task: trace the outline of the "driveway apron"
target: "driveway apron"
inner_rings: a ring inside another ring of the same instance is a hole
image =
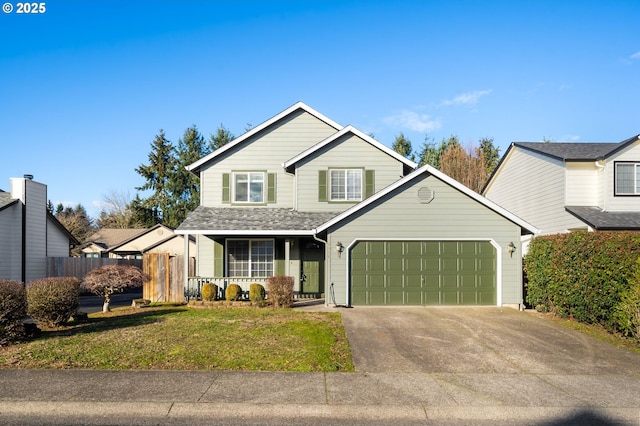
[[[342,316],[357,372],[387,372],[456,373],[484,374],[491,373],[514,374],[582,375],[640,375],[640,355],[557,325],[538,317],[536,313],[518,311],[508,308],[390,307],[358,307],[342,310]]]

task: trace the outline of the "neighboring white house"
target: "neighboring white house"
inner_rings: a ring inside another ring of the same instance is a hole
[[[176,234],[173,229],[161,224],[158,224],[148,229],[132,229],[104,228],[97,231],[88,238],[82,251],[84,257],[100,257],[120,259],[142,259],[144,253],[153,252],[162,252],[167,253],[171,256],[182,255],[184,251],[184,236]],[[196,252],[195,238],[190,237],[190,251],[194,256]]]
[[[415,164],[352,126],[344,127],[301,102],[287,109],[186,168],[201,178],[201,205],[176,229],[176,233],[197,236],[197,280],[218,283],[221,287],[234,282],[246,288],[252,282],[262,282],[271,275],[293,275],[297,294],[325,295],[327,304],[365,305],[519,305],[522,301],[522,258],[512,253],[521,235],[538,232],[532,225],[438,171],[428,166],[416,170]],[[186,291],[191,292],[195,277],[185,283]]]
[[[19,281],[27,283],[33,280],[46,277],[47,257],[69,257],[71,246],[80,244],[68,231],[47,209],[47,185],[35,181],[28,175],[22,178],[12,178],[10,192],[0,191],[0,279],[6,279]]]
[[[640,230],[640,134],[618,143],[558,143],[554,142],[534,143],[512,143],[483,189],[483,195],[540,229],[542,235],[582,230],[594,231],[601,230]]]

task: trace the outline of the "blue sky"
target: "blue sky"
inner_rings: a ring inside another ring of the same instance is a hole
[[[238,137],[249,125],[257,125],[300,100],[343,125],[351,124],[389,146],[401,131],[418,150],[427,135],[437,141],[456,134],[465,145],[491,136],[503,154],[511,141],[555,141],[616,142],[640,133],[640,34],[638,30],[640,2],[634,0],[580,1],[557,0],[517,1],[242,1],[118,1],[46,1],[43,14],[16,14],[17,2],[10,0],[14,12],[0,14],[0,189],[9,190],[9,178],[29,173],[48,186],[48,196],[54,203],[83,204],[94,218],[103,199],[110,192],[134,194],[143,181],[134,169],[147,161],[151,143],[161,128],[174,144],[192,123],[207,137],[222,124]]]

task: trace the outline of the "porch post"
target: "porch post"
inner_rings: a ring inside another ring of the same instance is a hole
[[[290,276],[290,258],[291,240],[289,239],[285,239],[285,274],[286,276]]]

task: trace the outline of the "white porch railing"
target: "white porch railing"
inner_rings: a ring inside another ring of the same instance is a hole
[[[240,286],[243,292],[243,297],[248,298],[249,288],[252,283],[256,283],[260,284],[266,288],[266,284],[267,278],[223,277],[189,277],[184,291],[185,301],[201,299],[201,295],[202,285],[208,283],[214,284],[218,286],[218,293],[216,299],[225,299],[225,291],[229,284],[236,284]],[[325,297],[319,293],[300,293],[297,289],[294,293],[294,299],[308,299]]]

